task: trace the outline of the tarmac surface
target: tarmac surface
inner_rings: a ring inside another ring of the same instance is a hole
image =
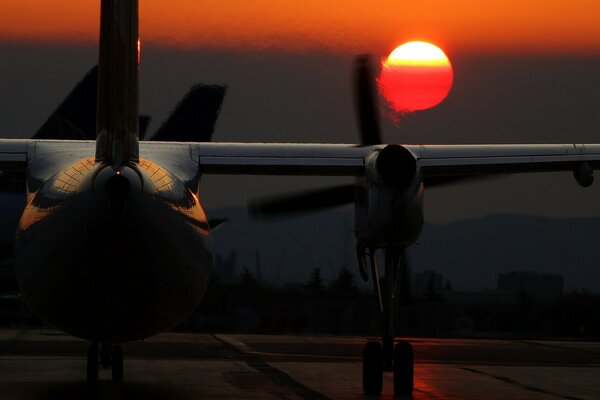
[[[361,388],[362,365],[361,361],[362,347],[368,338],[339,336],[244,335],[165,333],[144,341],[125,344],[125,380],[121,383],[111,382],[109,369],[100,371],[100,381],[92,385],[85,382],[85,358],[87,343],[52,330],[6,330],[0,330],[0,399],[65,399],[144,399],[148,400],[221,399],[361,399],[378,398],[363,395]],[[410,339],[416,356],[414,396],[395,397],[399,399],[488,399],[565,399],[569,400],[600,399],[600,342],[431,339]],[[393,399],[392,376],[385,374],[383,399]]]

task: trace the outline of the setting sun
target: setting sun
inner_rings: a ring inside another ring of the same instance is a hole
[[[451,88],[453,80],[453,72],[451,64],[448,58],[442,50],[434,45],[426,42],[415,41],[406,43],[393,50],[388,57],[382,60],[382,66],[381,73],[378,79],[378,84],[380,91],[392,109],[398,112],[406,112],[422,110],[434,107],[443,101],[447,96]]]

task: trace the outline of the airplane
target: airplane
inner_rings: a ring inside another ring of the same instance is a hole
[[[215,126],[227,89],[225,85],[194,84],[157,130],[150,136],[149,140],[162,141],[190,141],[203,142],[212,140]],[[36,139],[79,140],[94,140],[95,136],[98,72],[98,67],[94,65],[52,113],[31,138]],[[25,205],[25,175],[17,173],[0,172],[0,258],[11,257],[15,230]],[[151,116],[139,115],[139,139],[144,140],[151,120]]]
[[[358,57],[356,69],[357,105],[362,144],[216,143],[138,141],[138,0],[101,0],[101,11],[96,140],[0,140],[0,170],[25,173],[27,200],[15,238],[16,271],[22,298],[40,318],[69,334],[89,341],[86,373],[89,381],[98,380],[98,363],[112,366],[113,380],[123,380],[123,343],[143,339],[170,329],[195,310],[207,289],[212,267],[210,225],[201,203],[200,178],[205,174],[353,176],[357,181],[352,187],[332,188],[257,205],[257,211],[298,210],[354,201],[357,257],[363,278],[371,278],[382,322],[382,341],[368,341],[363,352],[363,391],[368,394],[381,394],[384,371],[393,371],[394,393],[403,394],[413,392],[414,371],[412,346],[407,341],[394,341],[394,307],[402,274],[404,250],[417,241],[423,225],[423,193],[427,186],[492,175],[535,172],[572,171],[579,185],[588,186],[593,182],[593,171],[600,163],[600,144],[500,145],[406,145],[381,143],[369,57]],[[385,260],[381,279],[376,253],[382,252]]]

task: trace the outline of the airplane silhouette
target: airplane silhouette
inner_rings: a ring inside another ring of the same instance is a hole
[[[15,238],[16,270],[22,298],[38,316],[71,335],[90,341],[87,362],[87,379],[98,380],[98,357],[105,364],[111,363],[113,380],[123,380],[122,342],[146,338],[175,326],[194,310],[203,297],[211,274],[212,260],[209,222],[200,202],[199,180],[203,174],[355,176],[355,185],[326,189],[252,204],[257,215],[272,215],[316,209],[354,201],[357,257],[363,279],[371,278],[382,320],[382,342],[372,341],[365,345],[363,361],[363,392],[373,395],[382,392],[383,371],[393,371],[395,393],[402,394],[413,391],[413,356],[410,342],[395,342],[393,315],[403,269],[404,250],[418,239],[423,225],[423,194],[426,187],[496,174],[559,171],[572,171],[579,185],[588,186],[593,182],[593,170],[600,162],[600,145],[557,144],[549,145],[405,145],[381,143],[369,56],[358,57],[356,68],[356,90],[361,144],[293,144],[173,142],[139,141],[138,90],[138,0],[101,0],[96,140],[0,140],[0,170],[25,173],[27,200]],[[382,250],[385,260],[381,285],[376,252]]]

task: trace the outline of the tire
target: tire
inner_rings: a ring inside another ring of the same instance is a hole
[[[121,382],[123,379],[123,351],[121,346],[114,346],[112,352],[112,378],[114,381]]]
[[[111,347],[107,344],[102,344],[100,350],[100,362],[103,368],[105,369],[111,366]]]
[[[94,382],[98,380],[98,344],[93,343],[88,347],[87,360],[87,366],[86,370],[87,374],[87,380],[90,382]]]
[[[383,352],[381,344],[375,341],[370,341],[365,345],[363,355],[363,393],[371,395],[377,395],[381,394],[383,385]]]
[[[405,395],[413,393],[414,383],[414,364],[413,349],[411,343],[404,341],[396,343],[394,354],[394,374],[393,378],[394,386],[394,393],[400,395]]]

